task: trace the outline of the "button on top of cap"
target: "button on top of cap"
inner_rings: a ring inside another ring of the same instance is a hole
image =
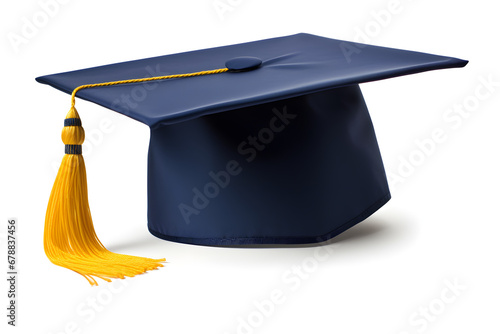
[[[258,58],[254,57],[244,56],[246,57],[239,57],[233,58],[227,61],[226,61],[225,65],[229,70],[231,72],[237,72],[248,71],[253,70],[257,68],[262,64],[262,60]]]

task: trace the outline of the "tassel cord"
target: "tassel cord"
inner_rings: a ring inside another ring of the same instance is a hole
[[[84,141],[85,133],[75,106],[76,93],[83,89],[144,82],[222,73],[227,72],[227,68],[214,70],[154,77],[116,81],[84,85],[75,88],[71,95],[71,107],[66,117],[61,137],[66,147],[66,152],[59,169],[50,196],[46,213],[44,233],[44,250],[47,256],[52,263],[69,269],[85,277],[91,285],[98,285],[96,278],[109,282],[114,278],[132,277],[163,266],[164,259],[154,259],[113,253],[105,248],[95,233],[89,206],[86,171],[83,157],[81,153],[81,146]]]

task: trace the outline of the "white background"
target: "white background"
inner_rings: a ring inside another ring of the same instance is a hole
[[[498,333],[500,308],[499,235],[499,148],[499,18],[491,0],[477,0],[463,5],[456,1],[402,0],[394,7],[390,0],[324,1],[205,0],[201,1],[61,1],[46,9],[42,4],[54,0],[3,2],[0,11],[2,29],[0,143],[1,197],[0,201],[2,278],[6,271],[5,230],[8,217],[19,218],[19,267],[18,328],[6,326],[7,284],[3,278],[0,285],[1,333],[63,333],[158,332],[173,333],[395,333]],[[318,247],[224,248],[194,246],[163,241],[150,235],[146,227],[146,163],[149,129],[144,125],[88,102],[76,101],[88,136],[86,160],[89,182],[90,202],[97,234],[110,250],[129,254],[168,258],[166,267],[132,279],[91,287],[82,276],[51,264],[45,256],[42,245],[45,208],[63,150],[60,135],[70,96],[34,82],[36,76],[129,60],[286,35],[300,32],[456,57],[471,60],[467,68],[435,71],[361,85],[372,116],[388,175],[400,175],[399,183],[390,182],[393,199],[369,219],[334,239],[327,246],[332,252],[318,259]],[[415,142],[427,141],[438,128],[445,137],[424,155]],[[273,291],[282,291],[281,303],[270,306],[268,301]],[[456,106],[471,110],[465,118],[448,110]],[[418,162],[402,171],[403,160]],[[213,4],[230,6],[218,13]],[[489,90],[480,80],[496,82]],[[37,24],[36,30],[26,31],[28,24]],[[303,276],[290,271],[299,268]],[[267,305],[263,312],[256,304]],[[451,291],[448,285],[460,285]]]

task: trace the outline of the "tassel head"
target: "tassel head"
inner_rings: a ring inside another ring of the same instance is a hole
[[[85,132],[83,126],[82,128],[81,120],[77,111],[75,107],[72,107],[66,116],[64,125],[61,135],[62,142],[66,145],[82,145],[85,139]]]

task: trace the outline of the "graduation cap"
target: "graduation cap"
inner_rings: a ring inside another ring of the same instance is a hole
[[[372,124],[358,84],[425,71],[465,66],[468,61],[423,53],[352,43],[306,34],[290,36],[126,62],[40,77],[35,79],[71,95],[71,108],[65,119],[62,137],[66,152],[50,196],[45,222],[44,249],[51,262],[80,273],[95,285],[95,276],[107,280],[132,276],[159,267],[165,259],[151,259],[112,253],[101,244],[94,231],[88,203],[85,169],[81,151],[84,133],[75,105],[75,97],[93,102],[148,125],[151,131],[148,159],[148,229],[154,235],[165,240],[202,245],[289,244],[317,243],[333,237],[367,218],[390,199],[390,192]]]

